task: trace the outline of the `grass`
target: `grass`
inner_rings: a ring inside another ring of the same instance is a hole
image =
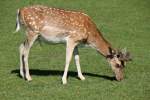
[[[76,100],[150,100],[150,33],[150,1],[146,0],[81,0],[4,0],[0,2],[0,68],[0,99],[3,100],[71,100],[69,99]],[[125,69],[125,79],[120,82],[110,80],[109,77],[114,76],[109,66],[106,61],[102,56],[97,54],[96,51],[90,48],[79,48],[80,53],[81,63],[82,69],[85,75],[86,79],[85,81],[81,81],[76,78],[76,69],[73,61],[70,66],[69,73],[68,84],[64,86],[61,83],[61,77],[63,72],[65,60],[65,46],[61,44],[55,45],[50,45],[43,43],[41,47],[37,41],[31,50],[29,61],[29,63],[33,80],[32,82],[27,82],[22,79],[18,77],[19,63],[19,57],[18,48],[20,44],[23,40],[24,36],[21,32],[17,33],[13,33],[15,25],[16,11],[17,8],[33,4],[40,4],[47,5],[51,7],[63,8],[67,9],[80,10],[85,12],[92,17],[93,21],[97,24],[98,28],[103,32],[104,37],[112,43],[114,48],[122,48],[127,47],[134,57],[133,62],[128,63],[127,67]]]

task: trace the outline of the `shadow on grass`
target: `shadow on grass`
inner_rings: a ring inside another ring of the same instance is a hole
[[[61,76],[63,75],[63,71],[57,70],[44,70],[34,69],[30,69],[30,74],[32,75],[43,76],[47,76],[51,75],[56,76],[54,75]],[[86,72],[85,72],[82,74],[86,76],[97,77],[112,81],[116,80],[115,77],[108,76],[104,75],[100,75]],[[68,74],[69,78],[70,76],[73,77],[77,77],[77,72],[71,71],[69,71]],[[11,73],[13,74],[14,73],[18,73],[18,77],[19,75],[19,71],[17,68],[16,70],[12,70]]]

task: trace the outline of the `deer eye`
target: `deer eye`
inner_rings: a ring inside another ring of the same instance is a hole
[[[120,68],[121,66],[118,64],[116,64],[116,68]]]
[[[117,58],[121,57],[119,56],[121,55],[117,55]]]

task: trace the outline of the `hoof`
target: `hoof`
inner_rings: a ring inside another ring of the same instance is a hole
[[[32,80],[31,76],[27,76],[29,77],[26,77],[27,82],[28,81],[32,81]]]
[[[63,85],[67,84],[67,79],[66,78],[62,78],[62,83]]]
[[[84,81],[85,79],[86,78],[82,75],[79,76],[78,74],[78,77],[79,79]]]

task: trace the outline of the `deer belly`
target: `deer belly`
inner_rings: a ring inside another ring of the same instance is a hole
[[[67,39],[67,35],[65,34],[66,32],[65,31],[55,27],[53,27],[47,26],[49,27],[44,27],[44,30],[41,31],[41,36],[46,40],[53,43],[65,43]]]
[[[48,34],[48,36],[44,34],[41,34],[42,37],[49,42],[54,43],[65,43],[67,39],[67,37],[59,36],[49,36]]]

